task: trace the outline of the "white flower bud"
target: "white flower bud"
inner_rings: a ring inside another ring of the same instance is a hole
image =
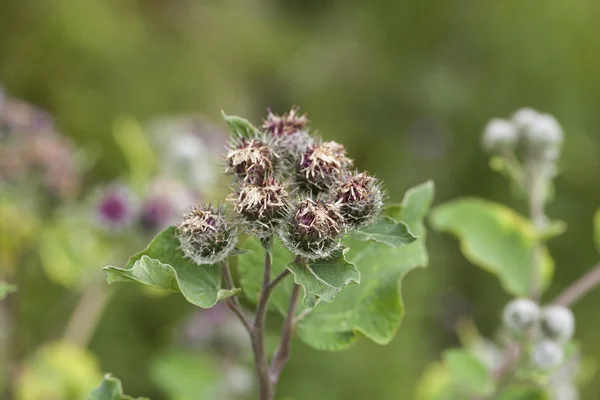
[[[541,319],[541,330],[544,335],[550,339],[561,342],[565,342],[569,340],[573,337],[575,326],[575,322],[573,314],[568,308],[561,306],[548,306],[542,310]]]
[[[577,388],[574,384],[567,382],[566,382],[551,386],[551,400],[580,400],[579,392]]]
[[[540,114],[531,126],[524,133],[525,138],[530,145],[545,149],[560,146],[563,140],[563,132],[561,127],[557,120],[552,116],[548,114]]]
[[[487,125],[484,130],[482,142],[484,149],[491,151],[495,151],[504,148],[513,148],[518,140],[518,131],[515,125],[509,121],[497,118],[491,120]]]
[[[554,369],[562,364],[564,360],[564,348],[559,344],[550,340],[542,340],[535,345],[531,355],[531,359],[534,364],[541,369],[546,370]]]
[[[521,132],[526,132],[530,131],[537,122],[541,114],[534,109],[525,107],[520,109],[512,115],[512,120],[517,127]]]
[[[519,333],[523,333],[537,324],[540,314],[539,306],[531,300],[527,299],[516,299],[507,304],[504,309],[503,316],[503,321],[506,326],[513,331]]]

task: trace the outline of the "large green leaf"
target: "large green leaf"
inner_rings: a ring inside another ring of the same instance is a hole
[[[537,237],[537,233],[529,220],[509,208],[499,204],[475,198],[464,198],[444,204],[435,208],[431,215],[431,223],[436,230],[451,232],[460,239],[462,252],[469,261],[497,275],[506,291],[516,296],[527,296],[529,289],[534,247]],[[553,273],[553,261],[544,247],[541,272],[542,286],[547,287]]]
[[[491,394],[494,389],[494,382],[490,373],[482,363],[473,355],[469,351],[462,349],[452,349],[444,352],[443,359],[452,377],[453,382],[458,385],[461,393],[462,392],[470,396],[482,396]]]
[[[594,239],[597,250],[600,252],[600,208],[596,213],[594,219]]]
[[[120,380],[107,374],[104,378],[101,384],[90,393],[88,400],[135,400],[135,398],[124,394],[122,384]],[[139,397],[138,400],[148,400],[145,398]]]
[[[239,138],[243,138],[250,139],[256,136],[259,131],[253,124],[246,119],[241,117],[228,115],[222,110],[222,115],[224,119],[228,125],[233,136]]]
[[[109,283],[127,281],[136,281],[151,286],[163,289],[180,292],[190,303],[203,308],[209,308],[215,305],[218,300],[224,299],[236,294],[240,289],[226,290],[221,288],[221,276],[219,266],[205,265],[198,266],[189,259],[185,258],[175,233],[175,227],[169,227],[155,237],[145,250],[133,256],[128,262],[125,268],[121,268],[108,266],[104,268]]]
[[[408,191],[401,205],[388,208],[388,216],[403,220],[420,238],[408,246],[394,248],[374,241],[366,242],[350,239],[345,243],[350,249],[347,255],[348,261],[356,265],[361,273],[361,285],[350,285],[340,293],[334,303],[323,303],[314,308],[299,324],[298,333],[302,340],[313,347],[326,350],[340,350],[351,346],[360,334],[379,344],[386,344],[392,339],[402,320],[405,311],[400,292],[400,283],[404,276],[414,268],[426,266],[429,260],[425,246],[425,231],[422,221],[433,200],[434,186],[432,182],[428,182]]]
[[[388,216],[384,215],[372,224],[360,230],[352,236],[356,239],[366,241],[372,240],[381,243],[394,247],[407,245],[413,242],[417,239],[405,223],[396,221]]]
[[[354,264],[347,261],[345,255],[348,249],[346,249],[338,255],[328,260],[320,260],[308,264],[292,262],[286,266],[294,275],[294,281],[304,288],[304,302],[305,306],[311,308],[315,306],[318,299],[327,302],[333,302],[335,298],[340,292],[344,288],[350,284],[360,284],[360,273]]]

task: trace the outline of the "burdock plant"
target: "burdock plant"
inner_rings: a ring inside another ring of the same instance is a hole
[[[290,355],[291,340],[295,333],[309,346],[324,350],[342,350],[353,344],[361,335],[381,345],[392,340],[404,313],[398,284],[408,271],[427,264],[423,219],[432,201],[434,184],[429,182],[408,190],[401,204],[383,204],[384,196],[380,180],[365,172],[350,170],[354,163],[342,144],[315,137],[310,131],[307,117],[295,107],[281,116],[270,112],[259,129],[243,118],[223,115],[232,132],[225,156],[225,172],[232,176],[232,191],[220,208],[204,204],[191,205],[178,225],[169,227],[157,235],[145,250],[133,256],[124,268],[105,267],[109,282],[132,281],[181,293],[191,304],[207,309],[222,300],[241,322],[251,340],[261,400],[274,400],[276,385]],[[265,347],[266,323],[268,311],[282,313],[283,319],[279,345],[272,353]],[[117,384],[110,377],[98,390]]]

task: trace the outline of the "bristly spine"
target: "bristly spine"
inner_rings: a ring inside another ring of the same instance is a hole
[[[375,220],[379,215],[383,206],[383,193],[379,181],[365,172],[360,173],[354,172],[352,173],[346,173],[343,180],[337,186],[334,193],[334,201],[340,207],[340,211],[345,220],[348,227],[356,229],[369,224]]]
[[[308,148],[302,156],[298,168],[296,179],[300,188],[314,196],[331,191],[343,177],[345,172],[353,165],[353,160],[346,156],[346,151],[343,145],[333,141],[330,141],[317,144]]]

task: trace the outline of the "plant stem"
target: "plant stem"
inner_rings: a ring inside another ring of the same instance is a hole
[[[545,202],[542,181],[544,179],[543,172],[536,161],[530,161],[527,168],[528,172],[527,188],[529,200],[529,212],[532,223],[536,229],[542,228],[545,220],[544,206]],[[543,245],[537,237],[534,242],[530,278],[530,298],[538,303],[540,296],[540,268],[543,257]]]
[[[564,290],[553,302],[554,304],[568,307],[574,303],[593,289],[600,284],[600,264],[598,264]]]
[[[225,300],[225,303],[229,309],[233,311],[240,321],[250,336],[252,336],[253,332],[252,324],[243,312],[238,299],[236,296],[232,296],[232,297]],[[233,278],[232,278],[227,261],[224,261],[222,264],[221,269],[223,281],[226,289],[230,290],[234,288]]]
[[[93,282],[86,288],[81,296],[79,301],[69,320],[63,336],[64,340],[75,344],[82,347],[86,347],[91,339],[96,327],[109,300],[112,292],[107,289],[104,284],[100,284],[100,282]]]
[[[251,335],[256,371],[259,379],[260,395],[260,400],[273,400],[274,396],[274,391],[269,378],[269,369],[267,357],[264,344],[264,335],[266,316],[270,294],[273,287],[270,286],[271,268],[272,259],[270,250],[265,250],[265,257],[262,288],[259,297],[253,327],[253,335]]]
[[[291,348],[291,341],[295,325],[294,320],[295,313],[300,291],[300,287],[298,284],[294,284],[288,308],[288,311],[283,325],[281,339],[270,366],[270,381],[274,388],[277,384],[282,371],[289,359]]]

